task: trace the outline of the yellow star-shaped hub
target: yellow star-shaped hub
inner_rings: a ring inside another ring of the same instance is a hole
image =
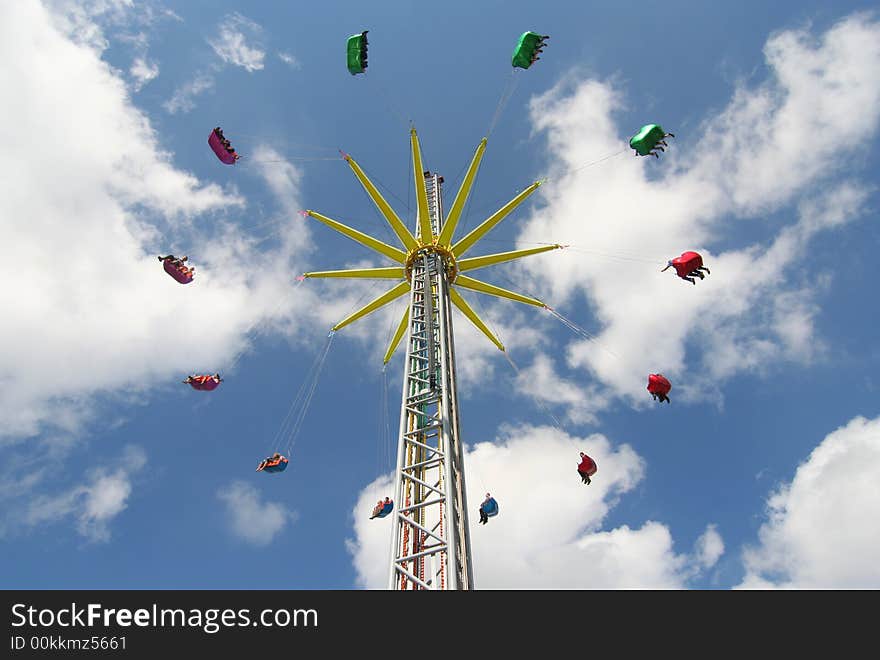
[[[304,277],[379,278],[401,281],[393,288],[336,324],[332,329],[336,331],[382,307],[410,291],[413,262],[428,250],[438,254],[443,262],[449,283],[450,298],[455,306],[503,352],[504,347],[455,288],[463,288],[540,307],[547,307],[542,301],[465,276],[465,272],[563,247],[555,245],[468,258],[460,258],[485,235],[515,209],[540,186],[541,182],[534,182],[456,243],[452,239],[465,204],[469,196],[486,147],[487,139],[481,140],[450,210],[438,235],[433,234],[430,221],[427,193],[417,132],[413,127],[411,131],[412,162],[418,206],[418,236],[412,234],[352,157],[348,155],[343,156],[365,190],[401,242],[403,249],[392,246],[311,210],[304,213],[339,232],[387,257],[399,265],[383,268],[355,269],[304,273]],[[384,356],[385,364],[389,361],[405,332],[409,313],[407,309]]]

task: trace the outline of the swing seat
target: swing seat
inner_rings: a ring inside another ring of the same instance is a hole
[[[289,462],[287,458],[283,457],[277,461],[273,462],[271,461],[266,464],[262,471],[272,473],[278,473],[282,472],[286,469]]]
[[[578,466],[578,470],[579,474],[585,475],[591,478],[597,471],[597,465],[594,459],[586,455],[585,454]]]
[[[208,143],[212,150],[221,162],[225,164],[234,165],[236,161],[235,156],[229,152],[221,141],[216,132],[212,130],[211,134],[209,136]]]
[[[170,260],[167,259],[163,261],[163,267],[166,273],[167,273],[178,282],[182,284],[187,284],[193,281],[193,274],[188,268],[185,270],[173,264]]]
[[[393,508],[393,502],[389,502],[388,504],[385,504],[381,510],[372,517],[378,518],[384,518],[392,512]]]
[[[220,382],[216,381],[210,376],[198,376],[188,383],[193,389],[201,391],[211,391],[215,389],[219,386]]]
[[[702,256],[697,253],[692,251],[682,253],[682,255],[671,260],[672,265],[675,269],[678,277],[685,278],[693,271],[703,266]]]
[[[485,504],[481,507],[486,516],[491,518],[497,515],[499,511],[498,503],[492,498],[489,502]]]
[[[661,126],[654,124],[649,124],[642,127],[639,132],[632,136],[629,143],[631,148],[635,150],[640,156],[648,156],[656,145],[663,139],[666,134],[664,130]]]
[[[650,374],[648,380],[648,385],[646,389],[652,394],[663,395],[667,395],[671,390],[671,383],[661,374]]]

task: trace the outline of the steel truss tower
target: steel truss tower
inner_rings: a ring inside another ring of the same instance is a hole
[[[402,250],[311,210],[302,212],[395,262],[395,266],[305,273],[304,277],[398,279],[397,285],[333,326],[334,332],[408,293],[411,299],[384,356],[386,364],[406,335],[402,400],[395,481],[388,587],[393,590],[466,590],[474,588],[462,443],[460,437],[452,316],[453,305],[503,352],[504,346],[457,290],[465,289],[544,308],[542,301],[468,277],[465,272],[560,248],[553,245],[468,258],[461,257],[537,189],[541,182],[534,182],[457,242],[453,237],[485,150],[487,139],[480,141],[449,212],[444,217],[441,193],[442,177],[423,170],[418,135],[411,129],[412,166],[418,204],[415,233],[411,233],[354,159],[346,154],[344,158],[401,243]]]
[[[413,264],[395,484],[395,501],[399,503],[393,524],[389,589],[472,589],[473,583],[463,458],[460,441],[451,308],[446,264],[441,255],[430,247],[419,250]],[[424,172],[429,212],[433,235],[440,234],[442,176]]]

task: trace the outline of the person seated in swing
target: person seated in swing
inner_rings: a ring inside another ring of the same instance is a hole
[[[498,510],[497,502],[491,497],[490,493],[486,493],[486,497],[479,508],[480,520],[480,524],[486,524],[490,516],[496,515]]]
[[[388,496],[383,500],[379,500],[373,510],[370,519],[373,519],[377,517],[384,517],[389,514],[393,507],[393,503]]]
[[[180,258],[175,257],[175,255],[171,254],[165,256],[158,256],[159,261],[168,261],[172,264],[176,266],[183,266],[184,262],[186,262],[189,256],[184,256]]]
[[[194,374],[187,377],[188,378],[182,382],[185,384],[189,384],[193,389],[210,391],[215,389],[223,380],[218,373],[211,375],[198,375]]]
[[[679,277],[695,285],[697,277],[702,280],[705,276],[703,272],[710,274],[709,269],[703,265],[701,254],[691,251],[684,253],[679,257],[668,261],[666,266],[660,271],[663,272],[672,266]]]
[[[580,452],[581,461],[578,466],[578,473],[582,480],[582,483],[589,485],[591,481],[590,477],[596,473],[597,467],[594,460],[583,452]]]
[[[185,256],[179,258],[172,254],[165,256],[158,256],[158,258],[163,264],[165,271],[175,279],[182,283],[188,283],[194,276],[194,267],[188,266],[185,263],[189,257]]]
[[[256,470],[257,471],[261,471],[268,467],[276,466],[280,464],[282,459],[283,458],[279,452],[275,452],[272,456],[267,458],[263,459]]]

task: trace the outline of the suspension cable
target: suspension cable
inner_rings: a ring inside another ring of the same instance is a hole
[[[567,433],[559,419],[552,413],[536,395],[530,393],[529,395],[535,402],[552,421],[555,427],[564,433]],[[522,374],[522,373],[510,356],[507,351],[504,351],[504,356],[514,371],[518,380]]]
[[[302,284],[302,280],[298,280],[297,284],[290,288],[285,295],[279,301],[269,315],[269,318],[273,317],[279,311],[281,307],[287,303],[292,296],[296,288]],[[231,371],[237,364],[249,346],[246,340],[241,349],[235,355],[230,364],[225,367],[225,371]],[[262,318],[257,316],[250,324],[244,334],[245,338],[247,338],[256,325]],[[265,331],[261,328],[253,335],[254,339]]]
[[[551,307],[547,306],[546,309],[556,318],[575,333],[583,338],[595,343],[601,349],[615,359],[619,359],[619,356],[609,349],[603,346],[603,345],[596,336],[591,334],[581,326],[567,318]]]
[[[312,401],[321,373],[324,364],[335,334],[332,330],[328,335],[327,341],[323,350],[319,356],[314,369],[314,374],[307,393],[303,399],[303,403],[297,413],[290,431],[287,447],[287,456],[290,456],[292,449]]]
[[[517,74],[517,69],[513,68],[508,80],[503,89],[488,129],[486,135],[491,136],[506,105],[514,93],[519,81],[519,77]]]

